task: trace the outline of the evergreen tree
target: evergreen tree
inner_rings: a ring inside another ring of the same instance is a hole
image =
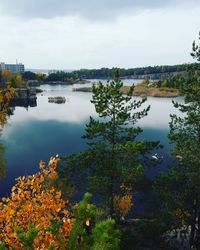
[[[190,74],[198,76],[189,81],[186,81],[183,87],[184,103],[173,102],[175,107],[183,114],[180,116],[173,114],[171,117],[169,138],[175,145],[173,149],[173,153],[178,160],[177,166],[173,167],[166,173],[161,176],[158,182],[160,182],[159,188],[160,188],[159,192],[164,202],[166,210],[169,214],[173,215],[174,219],[173,221],[177,226],[181,226],[185,225],[191,228],[190,233],[190,246],[200,249],[200,85],[199,63],[196,63],[196,68],[190,69]],[[193,52],[190,54],[199,62],[200,60],[200,46],[193,42]]]
[[[99,118],[95,119],[91,117],[86,127],[84,138],[88,141],[89,148],[80,154],[75,154],[71,155],[66,158],[66,167],[63,175],[70,174],[73,180],[83,180],[87,180],[89,191],[95,191],[100,195],[104,205],[108,208],[111,216],[114,216],[115,212],[123,209],[128,212],[130,208],[132,195],[138,177],[143,174],[146,161],[145,158],[150,151],[160,144],[157,142],[150,142],[143,140],[137,140],[137,136],[142,132],[141,128],[134,126],[139,120],[147,115],[150,107],[141,109],[142,103],[143,105],[147,98],[137,99],[132,99],[133,86],[127,96],[121,93],[121,89],[123,85],[118,73],[113,80],[104,85],[100,82],[98,87],[93,86],[93,97],[91,101],[94,105]],[[78,186],[80,190],[80,182]],[[85,186],[87,181],[84,181]]]
[[[99,214],[95,205],[89,203],[90,198],[92,194],[86,193],[81,201],[73,207],[73,211],[74,219],[72,229],[71,229],[66,249],[71,250],[77,249],[84,250],[92,249],[93,250],[115,250],[119,249],[120,238],[121,234],[119,230],[115,228],[115,222],[113,219],[109,218],[103,221],[102,218],[98,218]]]

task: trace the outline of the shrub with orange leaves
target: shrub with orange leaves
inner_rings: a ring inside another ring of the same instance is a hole
[[[132,195],[122,195],[124,196],[118,195],[120,196],[115,196],[114,199],[114,206],[116,211],[119,215],[124,216],[128,214],[131,208],[132,204]]]
[[[60,249],[58,238],[50,231],[46,229],[51,226],[50,218],[59,223],[60,226],[58,232],[63,242],[66,242],[70,232],[72,224],[72,214],[66,209],[67,203],[62,199],[60,191],[56,190],[52,183],[57,178],[57,174],[56,170],[59,159],[58,157],[50,159],[48,166],[47,167],[43,161],[40,162],[40,171],[34,175],[19,177],[16,185],[11,188],[11,196],[8,198],[2,198],[0,202],[0,241],[4,242],[9,247],[14,247],[17,249],[23,249],[22,245],[17,236],[16,228],[20,228],[21,232],[27,232],[30,224],[31,223],[39,232],[34,240],[34,249],[47,249],[51,245],[56,249]]]
[[[127,215],[129,212],[132,206],[132,188],[130,184],[126,184],[122,183],[120,186],[120,193],[119,195],[115,195],[114,198],[113,202],[114,204],[114,208],[116,213],[119,217],[123,217]]]
[[[6,78],[7,81],[10,76],[10,71],[5,69],[6,70],[2,70],[1,75],[2,73],[2,78]]]

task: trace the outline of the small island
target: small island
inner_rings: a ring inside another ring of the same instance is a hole
[[[162,86],[162,82],[160,85],[160,81],[156,82],[157,81],[151,82],[148,80],[143,80],[142,82],[135,86],[132,95],[134,96],[138,96],[145,97],[143,96],[160,97],[176,97],[180,96],[180,93],[178,89],[172,87],[168,87]],[[73,91],[86,92],[92,92],[92,87],[82,87],[78,88],[74,88]],[[121,89],[121,91],[125,94],[126,94],[131,91],[130,90],[131,87],[129,86],[123,86]],[[94,86],[98,87],[98,83]]]
[[[54,103],[61,104],[66,102],[66,98],[61,96],[56,96],[58,97],[48,97],[48,102],[50,103]]]
[[[169,88],[164,88],[148,87],[144,87],[136,86],[133,92],[133,96],[138,96],[145,97],[143,96],[160,97],[178,97],[180,94],[178,90],[177,89]],[[121,90],[122,92],[126,94],[127,93],[130,91],[130,87],[128,86],[123,86]]]

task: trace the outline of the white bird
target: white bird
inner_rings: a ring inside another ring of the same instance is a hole
[[[152,155],[152,158],[156,160],[158,160],[158,158],[157,153],[154,155]]]
[[[176,159],[181,161],[183,158],[182,156],[178,155],[176,155]]]

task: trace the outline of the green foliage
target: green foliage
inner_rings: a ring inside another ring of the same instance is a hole
[[[36,80],[36,74],[34,72],[28,71],[26,71],[22,73],[23,80],[27,81],[28,80]]]
[[[65,243],[59,233],[59,228],[61,227],[62,223],[60,222],[58,222],[52,218],[49,219],[49,220],[51,224],[50,225],[45,231],[51,232],[57,239],[59,243],[60,249],[62,249],[60,250],[65,249]],[[52,246],[48,247],[51,249],[54,247]]]
[[[120,76],[123,77],[131,77],[136,78],[141,76],[142,75],[146,75],[151,74],[151,79],[168,78],[170,74],[179,73],[181,74],[182,72],[186,71],[188,64],[183,64],[181,65],[176,65],[168,66],[170,65],[158,66],[153,66],[134,68],[124,69],[126,68],[111,68],[91,69],[82,69],[77,71],[73,71],[72,74],[76,74],[79,78],[94,79],[98,79],[103,78],[108,79],[112,79],[115,74],[116,70],[120,71]]]
[[[94,224],[95,218],[95,206],[89,203],[90,197],[91,199],[91,194],[87,193],[84,196],[82,201],[81,201],[73,207],[74,218],[73,226],[71,230],[69,238],[68,247],[69,250],[78,249],[87,249],[88,246],[91,245],[91,239],[92,221]]]
[[[143,131],[135,125],[139,119],[146,117],[150,108],[149,106],[143,109],[140,107],[146,102],[146,97],[138,100],[132,99],[132,93],[134,86],[132,86],[130,91],[126,96],[120,91],[123,84],[118,75],[111,81],[104,85],[100,82],[98,87],[93,86],[93,97],[91,102],[94,104],[99,119],[90,118],[89,122],[86,126],[84,138],[88,141],[89,148],[80,154],[74,154],[69,156],[64,159],[66,163],[65,168],[62,168],[62,172],[61,176],[70,174],[72,181],[78,182],[77,186],[80,191],[80,185],[79,180],[82,180],[85,186],[87,182],[89,191],[96,191],[101,196],[101,200],[104,205],[110,209],[110,215],[114,217],[114,212],[113,200],[116,195],[121,195],[121,186],[125,185],[129,191],[128,195],[132,195],[132,188],[137,183],[137,177],[142,175],[145,167],[145,156],[153,149],[159,146],[158,142],[139,141],[135,138]]]
[[[92,232],[93,245],[91,249],[94,250],[115,250],[119,249],[119,247],[120,239],[119,241],[120,235],[120,231],[115,229],[115,224],[114,220],[109,218],[109,219],[102,221],[98,222]]]
[[[120,231],[115,228],[115,221],[111,219],[104,220],[98,221],[98,212],[96,208],[93,204],[88,204],[92,194],[87,193],[84,196],[82,201],[77,204],[73,207],[74,219],[73,226],[70,233],[67,249],[71,250],[75,249],[88,250],[86,249],[97,250],[114,250],[119,248],[120,238]]]
[[[180,65],[171,65],[157,66],[153,66],[134,68],[124,69],[126,68],[114,68],[116,67],[111,68],[89,69],[82,69],[70,72],[56,71],[58,72],[50,73],[48,76],[44,74],[39,74],[28,71],[24,72],[22,76],[24,81],[31,80],[36,80],[49,83],[53,81],[60,81],[70,83],[76,82],[76,80],[89,79],[111,79],[114,77],[116,70],[120,70],[120,77],[135,78],[145,75],[150,75],[149,78],[154,79],[166,79],[171,78],[171,76],[179,75],[180,76],[184,73],[190,64],[182,64]],[[0,78],[1,80],[1,73]]]
[[[4,243],[0,241],[0,250],[6,250],[7,249],[5,243]]]
[[[184,95],[184,103],[180,103],[173,101],[174,107],[178,109],[181,113],[181,115],[171,115],[170,130],[169,139],[175,144],[172,152],[178,161],[177,165],[172,167],[158,178],[156,182],[157,187],[157,191],[163,202],[162,211],[171,216],[171,221],[175,228],[180,227],[183,225],[191,226],[190,245],[193,246],[200,247],[200,242],[199,238],[200,234],[200,159],[200,92],[200,81],[198,80],[200,74],[199,67],[197,64],[197,67],[188,69],[188,74],[191,76],[190,81],[186,81],[182,87],[182,91]],[[192,56],[199,61],[199,47],[193,43],[193,51]]]
[[[28,232],[22,232],[18,227],[16,230],[18,237],[18,238],[22,243],[23,247],[28,250],[32,250],[34,249],[33,242],[34,244],[34,239],[35,239],[39,232],[39,230],[35,228],[33,224],[30,223],[28,227]]]
[[[159,81],[154,81],[151,86],[155,87],[160,88],[161,91],[165,91],[170,90],[168,91],[173,91],[173,89],[178,89],[181,93],[184,83],[188,82],[189,78],[187,73],[185,71],[183,74],[177,75],[168,76],[167,79],[157,80]]]
[[[51,244],[48,248],[48,250],[54,250],[54,248]]]
[[[191,54],[191,56],[194,58],[192,59],[196,59],[199,63],[200,59],[200,42],[198,46],[195,41],[193,41],[192,50],[193,50]],[[199,33],[199,43],[200,41],[200,31]]]

